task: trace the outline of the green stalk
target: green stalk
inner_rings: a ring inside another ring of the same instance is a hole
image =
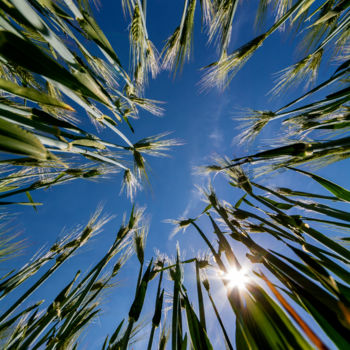
[[[240,209],[236,209],[236,212],[240,213],[248,217],[249,217],[253,218],[263,223],[264,224],[273,228],[277,231],[279,235],[286,238],[290,240],[296,240],[295,237],[290,234],[286,231],[282,229],[281,228],[270,221],[267,220],[253,213]],[[266,232],[271,232],[268,230],[266,228],[264,229],[268,231]]]
[[[85,288],[81,295],[78,299],[76,303],[76,306],[74,306],[74,310],[77,310],[82,303],[83,303],[85,298],[102,270],[108,262],[111,257],[107,254],[100,262],[97,266],[96,270],[94,274],[88,284]],[[71,314],[66,320],[59,330],[60,336],[60,338],[64,338],[67,332],[69,332],[69,327],[71,324],[73,320],[74,316],[74,312],[71,312]]]
[[[266,37],[270,35],[275,31],[282,25],[296,12],[304,5],[304,3],[308,2],[308,0],[300,0],[299,2],[295,3],[295,5],[290,8],[287,12],[276,21],[266,33]]]
[[[342,29],[346,30],[346,29],[349,25],[350,21],[350,17],[348,13],[346,17],[346,14],[338,25],[322,42],[319,46],[314,52],[313,54],[317,53],[319,51],[329,43],[332,39],[336,37],[336,35],[340,33]]]
[[[300,102],[312,94],[333,83],[339,80],[344,74],[345,73],[349,71],[349,69],[347,69],[347,70],[339,72],[339,73],[333,76],[316,87],[306,93],[300,97],[294,100],[281,108],[275,112],[275,114],[279,114],[284,110],[297,103]],[[275,119],[277,118],[272,118]]]
[[[142,276],[143,268],[143,264],[141,264],[140,267],[137,281],[136,288],[135,296],[136,296],[138,287],[140,286],[140,284]]]
[[[343,247],[342,246],[318,231],[310,227],[307,227],[305,224],[300,227],[300,229],[316,240],[320,242],[330,249],[336,252],[343,257],[349,261],[350,261],[350,251]],[[279,194],[278,193],[263,186],[252,182],[253,185],[264,190],[269,192],[287,201],[310,210],[315,210],[314,206],[299,202],[293,201]],[[327,215],[327,212],[324,212],[321,207],[318,211],[323,213]]]
[[[49,278],[51,274],[53,274],[55,270],[59,268],[59,266],[63,264],[63,262],[67,260],[79,247],[80,246],[78,246],[74,248],[65,256],[63,256],[63,259],[57,262],[57,259],[55,265],[48,270],[44,275],[23,294],[22,295],[17,301],[0,316],[0,323],[4,321],[22,302],[26,299],[45,281]]]
[[[222,272],[227,273],[227,271],[225,266],[222,261],[220,256],[217,254],[215,250],[210,243],[203,232],[195,222],[192,222],[192,223],[206,243],[212,252],[216,262]],[[239,303],[239,298],[238,291],[234,289],[227,293],[227,295],[228,299],[231,306],[236,315],[236,317],[239,317],[239,307],[238,309]],[[222,279],[224,286],[227,286],[228,282],[224,279]],[[242,241],[243,243],[245,239],[249,239],[246,237],[242,236]]]
[[[127,348],[131,333],[133,326],[135,321],[131,318],[129,318],[129,321],[127,329],[124,334],[122,343],[121,350],[126,350]]]
[[[155,330],[155,327],[153,323],[152,322],[152,326],[150,334],[148,343],[147,348],[147,350],[151,350],[152,348],[153,339]]]
[[[21,312],[15,316],[11,318],[11,319],[4,323],[0,326],[0,332],[1,332],[12,326],[20,317],[25,315],[29,313],[31,311],[37,308],[43,301],[40,301],[33,305],[32,305]]]
[[[180,284],[181,274],[179,260],[179,254],[177,251],[177,255],[176,266],[174,276],[173,301],[172,325],[172,350],[178,350],[181,344],[182,340],[181,331],[179,331],[179,327],[181,311],[180,300]]]
[[[228,30],[227,31],[225,38],[224,38],[222,47],[221,52],[221,56],[225,53],[227,52],[227,48],[230,40],[229,40],[231,35],[230,34],[232,26],[232,24],[236,11],[238,3],[238,0],[233,0],[233,5],[231,5],[230,17],[229,20],[230,24],[229,25],[231,28]]]
[[[215,234],[218,236],[219,240],[219,244],[225,253],[227,259],[230,265],[230,266],[234,266],[238,269],[242,268],[239,262],[233,252],[230,245],[227,240],[223,233],[221,231],[216,223],[213,219],[209,213],[208,215],[210,220],[213,226]]]
[[[161,290],[161,286],[163,275],[163,269],[160,274],[156,296],[155,311],[152,321],[152,326],[150,335],[148,343],[147,350],[151,350],[152,348],[153,339],[155,330],[159,325],[158,318],[160,322],[160,320],[164,291],[163,289],[162,296],[160,297]]]
[[[124,239],[127,233],[121,238],[117,237],[113,245],[109,250],[107,254],[101,259],[84,279],[76,288],[74,292],[86,281],[92,276],[89,282],[81,294],[76,303],[74,310],[77,310],[79,306],[83,303],[86,297],[94,283],[97,279],[99,275],[102,270],[110,260],[117,252],[120,244],[124,241]],[[63,325],[59,329],[59,336],[63,338],[67,332],[68,328],[74,317],[74,312],[72,312],[70,316],[69,315]]]
[[[176,267],[176,264],[172,264],[174,265],[169,265],[165,267],[160,268],[162,269],[157,269],[156,271],[158,272],[168,270],[174,267]],[[184,264],[191,263],[197,260],[195,259],[197,258],[191,258],[191,259],[180,261],[180,264]]]
[[[144,17],[144,24],[146,27],[146,18],[147,4],[147,0],[143,0],[142,3],[142,10]]]
[[[201,282],[199,269],[199,265],[198,260],[195,261],[196,277],[197,290],[198,302],[200,318],[200,322],[204,330],[206,330],[206,326],[205,313],[204,307],[203,296],[201,288]]]
[[[57,178],[51,181],[47,182],[37,181],[30,185],[25,188],[20,189],[5,193],[0,195],[0,199],[26,192],[36,190],[42,188],[46,188],[52,185],[60,184],[61,183],[72,180],[73,179],[77,177],[75,176],[69,176],[71,177],[61,179],[57,179]],[[83,172],[82,175],[84,174]]]
[[[129,323],[126,331],[123,337],[122,343],[121,350],[126,350],[128,345],[131,333],[134,323],[138,320],[143,307],[145,297],[149,280],[150,280],[153,261],[152,258],[147,269],[138,285],[136,285],[136,291],[134,300],[129,311]],[[140,271],[142,268],[142,264],[140,264]]]
[[[203,285],[204,285],[208,295],[210,301],[217,319],[223,332],[227,346],[228,346],[229,350],[233,350],[233,347],[231,343],[220,315],[219,311],[218,311],[214,301],[210,292],[209,281],[207,281],[208,285],[206,286],[204,282],[205,281],[202,281]]]
[[[54,319],[58,317],[57,312],[53,307],[52,303],[48,308],[45,314],[40,318],[32,325],[27,329],[25,336],[23,336],[21,340],[24,340],[26,336],[30,334],[22,345],[18,344],[17,347],[18,350],[23,349],[23,350],[28,349],[46,328]],[[63,289],[60,294],[56,297],[55,302],[59,301],[59,308],[63,311],[66,304],[70,303],[70,296],[65,297],[65,293],[69,292],[70,289],[80,273],[80,270],[78,272],[73,280],[67,287]],[[32,349],[34,350],[39,347],[42,342],[56,329],[54,325]]]
[[[222,261],[220,256],[219,256],[210,242],[207,238],[206,236],[200,228],[195,222],[191,222],[191,223],[196,229],[209,248],[213,255],[216,261],[220,268],[223,272],[227,272],[226,269],[226,268]]]

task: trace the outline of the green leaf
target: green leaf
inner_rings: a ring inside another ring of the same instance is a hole
[[[334,241],[333,239],[329,238],[325,235],[318,231],[310,227],[306,227],[305,224],[302,229],[306,233],[323,244],[334,252],[338,253],[338,254],[346,259],[350,262],[350,251]]]
[[[36,212],[37,210],[37,209],[31,195],[29,191],[27,191],[25,192],[27,197],[32,205],[33,205],[33,208]]]
[[[85,95],[86,97],[90,97],[105,104],[110,105],[110,102],[108,98],[101,90],[98,84],[94,81],[92,77],[86,73],[82,67],[82,71],[72,74],[46,54],[38,47],[34,45],[29,41],[25,40],[10,32],[2,30],[0,33],[0,54],[6,61],[20,66],[27,70],[41,75],[65,86],[76,93]]]
[[[252,290],[251,290],[255,301],[261,310],[267,317],[266,317],[276,331],[277,338],[280,338],[281,343],[291,347],[293,349],[299,349],[301,350],[312,349],[312,347],[305,338],[298,330],[293,324],[289,316],[285,312],[268,294],[264,289],[258,286],[254,286]],[[264,330],[264,326],[262,323],[260,326]]]
[[[89,139],[79,139],[73,141],[69,143],[73,145],[78,145],[82,146],[91,147],[99,149],[106,149],[106,147],[101,143],[97,141]]]
[[[187,333],[185,333],[184,339],[182,341],[181,346],[181,350],[186,350],[187,348]]]
[[[183,298],[185,305],[187,320],[189,331],[191,338],[191,340],[194,350],[204,350],[209,349],[207,350],[213,349],[205,330],[201,324],[192,307],[188,299],[187,295],[184,295]]]
[[[292,190],[288,188],[282,187],[280,187],[276,189],[278,192],[286,196],[297,196],[313,198],[327,199],[328,200],[336,201],[340,200],[336,197],[332,196],[326,196],[318,194],[301,191]]]
[[[63,108],[71,111],[75,111],[72,107],[65,103],[45,93],[39,91],[35,89],[26,87],[20,86],[10,81],[0,78],[0,89],[4,90],[10,93],[41,104],[53,106]]]
[[[109,343],[112,344],[116,341],[121,329],[124,322],[124,318],[119,324],[114,332],[111,337]]]
[[[287,168],[295,171],[301,173],[310,177],[316,181],[330,192],[336,196],[338,198],[345,201],[350,202],[350,191],[349,191],[334,183],[330,181],[312,173],[302,170],[291,167],[287,167]]]
[[[135,321],[137,321],[140,315],[143,306],[146,293],[148,284],[150,277],[152,265],[152,259],[147,269],[144,274],[139,286],[137,287],[137,291],[135,297],[135,298],[129,312],[129,317],[131,318]]]
[[[84,30],[83,34],[90,39],[91,39],[107,53],[114,61],[120,67],[120,62],[116,54],[108,40],[96,22],[92,16],[90,16],[88,12],[82,10],[83,19],[79,17],[78,21],[80,25]]]
[[[1,201],[0,204],[0,205],[4,205],[5,206],[14,204],[19,205],[31,206],[35,207],[36,206],[41,205],[44,203],[34,202],[5,202]]]
[[[236,319],[236,336],[235,334],[236,348],[238,350],[249,350],[252,348],[249,343],[247,338],[246,337],[244,326],[243,328],[238,321],[238,319]]]
[[[341,315],[341,311],[339,307],[339,300],[335,298],[318,285],[295,270],[271,254],[267,254],[265,257],[264,265],[286,286],[293,292],[296,297],[295,301],[307,310],[311,314],[324,330],[329,337],[342,349],[346,343],[350,340],[348,329],[343,325],[339,319]]]
[[[283,203],[272,200],[272,199],[265,196],[258,196],[256,197],[262,198],[274,206],[279,209],[283,209],[286,210],[290,209],[295,206],[292,204]]]
[[[10,185],[12,186],[2,185],[0,183],[0,193],[3,192],[5,192],[17,189],[18,187],[19,186]]]
[[[208,210],[212,208],[212,204],[209,203],[204,209],[202,212],[202,214],[206,213]]]
[[[23,129],[17,125],[11,123],[0,118],[0,151],[23,155],[40,160],[56,159],[55,157],[47,150],[36,136],[30,132]]]
[[[247,195],[247,193],[245,194],[238,200],[234,206],[237,210],[238,209],[246,197]]]

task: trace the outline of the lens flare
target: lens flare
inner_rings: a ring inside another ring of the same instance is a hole
[[[232,289],[232,288],[245,289],[246,284],[250,281],[249,280],[248,271],[244,268],[238,269],[233,267],[225,274],[221,277],[227,281],[228,281],[228,287]]]

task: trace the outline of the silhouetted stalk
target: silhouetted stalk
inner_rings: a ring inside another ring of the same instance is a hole
[[[124,241],[127,233],[121,238],[117,237],[111,248],[110,248],[108,252],[95,266],[90,272],[88,276],[86,276],[85,280],[92,276],[90,280],[79,297],[75,304],[74,309],[75,311],[83,303],[88,293],[90,292],[91,288],[97,279],[100,273],[110,260],[117,252],[120,244]],[[63,340],[66,334],[69,329],[70,324],[74,317],[74,312],[71,312],[59,330],[60,336]]]
[[[154,315],[152,319],[152,326],[149,338],[147,349],[150,350],[152,349],[152,346],[155,329],[159,326],[162,308],[164,289],[161,295],[161,286],[163,275],[163,270],[161,270],[158,285],[157,292],[156,296],[155,311]]]
[[[197,290],[198,302],[200,318],[200,322],[204,330],[206,330],[206,326],[205,313],[204,307],[203,296],[201,288],[201,284],[199,268],[199,264],[198,260],[195,261],[196,277]]]
[[[138,321],[143,305],[146,293],[148,283],[150,279],[153,260],[151,259],[147,269],[144,274],[140,282],[136,287],[136,291],[133,303],[129,311],[129,321],[127,329],[123,336],[121,348],[122,350],[126,350],[127,348],[134,323]],[[140,271],[142,268],[142,264],[140,264]]]
[[[227,345],[230,350],[233,350],[233,347],[230,341],[229,337],[227,333],[224,325],[221,318],[219,311],[218,311],[214,301],[210,292],[210,287],[209,282],[208,280],[202,281],[202,282],[207,292],[207,294],[212,305],[214,312],[222,330],[224,335],[225,339]]]
[[[46,281],[55,270],[59,268],[59,266],[63,264],[63,262],[69,258],[79,247],[78,245],[77,247],[73,248],[63,259],[58,262],[56,261],[55,265],[48,270],[43,276],[24,293],[21,297],[17,299],[15,303],[3,313],[0,317],[0,322],[3,322],[20,304],[26,299],[42,284]]]
[[[208,215],[210,220],[213,226],[215,234],[218,236],[219,245],[221,249],[225,252],[226,257],[230,265],[230,266],[234,266],[236,268],[240,270],[241,266],[235,255],[232,250],[231,247],[226,238],[219,228],[215,221],[213,219],[209,213]]]
[[[133,319],[129,318],[129,321],[128,326],[123,337],[122,345],[121,348],[122,350],[126,350],[128,346],[128,344],[133,327],[135,321]]]
[[[177,254],[175,271],[171,270],[172,272],[172,278],[174,282],[173,294],[173,298],[172,329],[172,350],[178,350],[182,343],[182,331],[181,308],[181,301],[180,297],[181,281],[181,273],[179,257],[179,252],[177,249]]]
[[[191,222],[191,224],[195,227],[198,232],[209,248],[221,270],[225,272],[226,272],[226,268],[222,261],[220,257],[217,253],[212,245],[198,225],[194,222]]]

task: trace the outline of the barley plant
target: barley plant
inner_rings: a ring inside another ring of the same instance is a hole
[[[292,32],[302,27],[302,35],[295,37],[303,57],[279,73],[271,94],[279,96],[302,82],[307,90],[275,110],[245,110],[234,118],[242,131],[235,143],[249,147],[268,123],[275,123],[281,131],[268,147],[240,156],[219,156],[211,163],[196,170],[211,181],[199,191],[205,203],[196,216],[169,219],[174,226],[173,234],[181,230],[206,244],[207,250],[185,258],[180,243],[168,254],[158,252],[151,260],[144,257],[148,227],[145,210],[134,205],[115,234],[114,241],[97,263],[70,276],[64,285],[55,285],[55,295],[51,301],[34,300],[46,282],[80,250],[98,237],[109,218],[98,208],[85,227],[74,228],[49,247],[43,248],[21,268],[5,273],[0,279],[0,342],[3,349],[79,349],[85,332],[102,312],[104,292],[119,293],[116,284],[120,272],[134,252],[138,271],[133,285],[127,286],[132,298],[127,315],[117,312],[115,330],[110,334],[105,334],[101,349],[312,349],[348,349],[350,345],[350,280],[349,265],[350,191],[318,173],[318,169],[350,157],[350,115],[349,64],[350,2],[343,0],[255,0],[257,27],[261,33],[236,49],[231,50],[232,26],[240,15],[252,16],[251,10],[245,14],[246,2],[235,0],[184,0],[182,14],[174,31],[164,36],[164,48],[154,46],[148,33],[147,23],[157,19],[146,14],[156,4],[150,0],[122,0],[123,13],[117,14],[129,21],[130,67],[126,70],[119,59],[118,48],[113,48],[94,18],[95,4],[86,0],[1,0],[0,5],[0,145],[1,156],[0,202],[2,206],[0,231],[0,261],[12,258],[27,244],[13,235],[8,213],[17,205],[30,205],[36,210],[40,203],[34,201],[35,191],[78,179],[100,178],[120,173],[121,182],[131,200],[148,176],[145,157],[151,155],[162,156],[181,142],[167,138],[167,132],[133,141],[134,125],[141,109],[157,115],[163,112],[157,101],[144,97],[149,77],[155,78],[162,69],[177,73],[192,56],[194,26],[198,20],[217,55],[216,62],[206,62],[199,89],[226,88],[239,70],[276,31]],[[311,194],[292,182],[282,187],[271,186],[273,176],[311,179],[320,191]],[[236,199],[230,202],[219,195],[214,183],[220,178]],[[319,67],[325,61],[331,61],[325,81],[316,80]],[[152,309],[148,326],[144,328],[139,316]],[[106,129],[116,136],[116,142],[100,135]],[[130,135],[121,131],[122,123],[128,127]],[[142,327],[143,346],[137,342]]]

